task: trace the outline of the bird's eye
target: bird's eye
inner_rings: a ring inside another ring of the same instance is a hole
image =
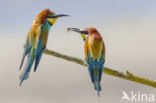
[[[81,31],[82,34],[88,34],[88,31]]]
[[[55,18],[55,16],[47,16],[47,18]]]

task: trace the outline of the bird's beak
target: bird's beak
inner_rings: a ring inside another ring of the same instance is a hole
[[[87,32],[82,29],[74,28],[67,28],[67,31],[72,31],[80,33],[80,34],[85,42],[86,36],[84,35],[87,35],[83,32]]]
[[[81,33],[81,30],[77,28],[67,28],[67,31],[72,31],[76,32]]]
[[[59,14],[55,16],[58,17],[68,16],[70,15],[63,14]]]
[[[72,28],[67,28],[67,31],[74,31],[84,35],[88,35],[88,31],[84,29]]]

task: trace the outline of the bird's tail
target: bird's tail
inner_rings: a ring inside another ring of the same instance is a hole
[[[99,74],[98,70],[95,70],[93,74],[94,76],[94,87],[98,94],[99,97],[100,95],[99,91],[100,92],[101,91],[101,87],[99,79]]]
[[[19,70],[21,70],[25,57],[25,53],[23,53],[23,54],[20,66]]]
[[[29,54],[30,49],[28,45],[29,45],[29,38],[27,38],[26,43],[24,47],[24,50],[21,62],[19,70],[21,70],[25,57],[26,55],[27,57],[28,52]]]
[[[34,72],[36,72],[38,66],[43,53],[44,49],[39,53],[40,54],[36,56],[35,67],[34,68]]]
[[[27,79],[28,79],[30,72],[32,66],[34,61],[34,51],[32,49],[28,57],[26,65],[20,76],[20,86],[21,86],[23,81]]]
[[[100,93],[99,93],[101,90],[101,86],[99,81],[95,81],[94,83],[94,87],[98,94],[99,97],[100,95]]]

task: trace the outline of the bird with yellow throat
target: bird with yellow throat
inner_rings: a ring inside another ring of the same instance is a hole
[[[100,34],[97,30],[96,28],[87,28],[83,29],[73,28],[67,28],[68,31],[72,31],[80,33],[85,43],[84,46],[85,60],[87,64],[89,73],[91,80],[94,85],[95,90],[97,91],[99,97],[99,93],[101,90],[101,86],[100,82],[102,77],[103,68],[105,60],[105,47],[102,36]]]
[[[23,81],[27,79],[29,77],[30,71],[34,62],[35,62],[34,71],[36,71],[41,59],[43,52],[45,49],[47,44],[48,36],[49,32],[51,27],[59,17],[62,17],[67,16],[69,15],[61,14],[58,15],[48,9],[46,9],[41,12],[40,12],[36,18],[33,22],[32,26],[28,33],[25,44],[24,49],[24,51],[20,66],[19,70],[21,70],[25,57],[26,56],[28,55],[27,61],[25,67],[20,76],[20,85],[21,85]]]

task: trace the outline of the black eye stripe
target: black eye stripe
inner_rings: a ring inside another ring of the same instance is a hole
[[[82,34],[88,34],[88,31],[81,31]]]
[[[47,18],[56,18],[56,16],[47,16]]]
[[[47,18],[52,18],[49,16],[47,16]]]

